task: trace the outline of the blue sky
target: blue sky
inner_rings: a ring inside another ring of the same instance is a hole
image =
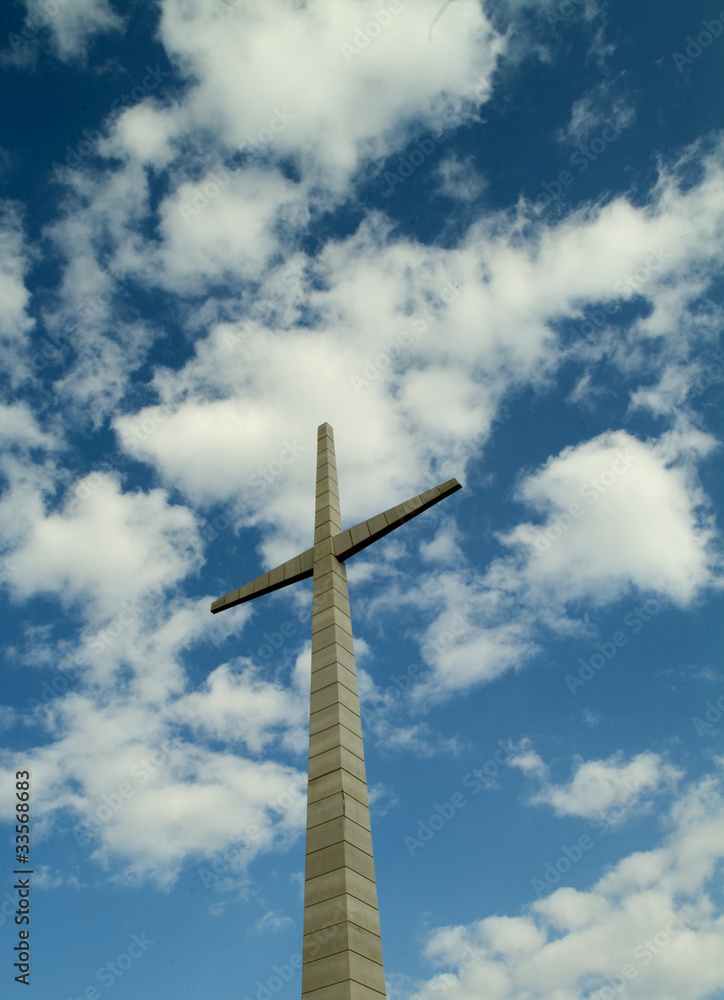
[[[387,3],[205,0],[22,0],[2,7],[0,65],[6,97],[0,109],[0,336],[3,342],[0,573],[3,609],[1,978],[13,984],[15,770],[31,771],[33,996],[263,999],[299,996],[311,607],[310,581],[212,617],[209,602],[311,545],[317,425],[333,424],[345,527],[455,475],[465,488],[348,562],[389,1000],[650,1000],[724,998],[722,564],[722,233],[724,229],[724,12],[720,5],[582,0],[391,0]]]

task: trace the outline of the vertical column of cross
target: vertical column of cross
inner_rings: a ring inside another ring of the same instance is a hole
[[[345,565],[332,554],[332,537],[342,531],[332,428],[326,423],[319,426],[314,547],[311,692],[302,993],[303,1000],[385,1000],[385,988],[357,683]]]

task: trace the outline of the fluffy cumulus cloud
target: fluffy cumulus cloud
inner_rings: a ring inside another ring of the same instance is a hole
[[[554,593],[561,602],[584,598],[605,605],[631,590],[668,592],[682,605],[688,604],[702,589],[718,581],[721,568],[712,546],[714,527],[709,502],[698,486],[695,475],[696,461],[716,448],[716,440],[692,428],[667,434],[657,441],[642,442],[625,432],[610,432],[577,446],[570,446],[520,482],[517,496],[544,517],[542,524],[522,523],[500,538],[504,544],[518,549],[521,554],[519,562],[502,561],[491,569],[491,577],[530,596],[533,600],[547,599],[542,595]]]
[[[484,442],[506,393],[527,381],[544,382],[561,362],[560,346],[592,369],[604,356],[629,375],[659,374],[663,381],[632,390],[636,405],[669,410],[697,375],[718,324],[716,308],[701,306],[722,261],[716,234],[723,216],[721,149],[711,140],[665,165],[646,206],[622,197],[580,209],[557,224],[522,200],[515,210],[479,216],[454,247],[431,246],[400,238],[380,215],[370,214],[354,234],[330,243],[311,259],[299,253],[292,273],[290,253],[321,210],[350,200],[360,179],[373,177],[412,141],[447,127],[451,134],[489,99],[491,76],[507,45],[474,2],[455,3],[435,27],[434,44],[418,45],[440,8],[435,2],[403,6],[373,38],[363,35],[369,12],[361,5],[239,5],[222,10],[198,1],[164,4],[160,38],[190,85],[173,99],[154,93],[120,116],[98,150],[111,159],[101,180],[87,166],[67,175],[68,214],[47,231],[68,260],[63,281],[63,307],[47,321],[59,323],[81,304],[119,295],[118,277],[169,290],[187,302],[186,318],[197,342],[197,358],[158,387],[193,407],[201,396],[234,404],[241,385],[271,386],[273,372],[290,403],[286,428],[309,399],[327,398],[352,420],[362,404],[374,423],[395,416],[398,429],[416,437],[418,475],[455,449]],[[93,400],[95,420],[117,414],[123,390],[155,332],[141,323],[111,323],[112,310],[98,307],[80,327],[83,348],[61,386],[78,401]],[[472,197],[482,182],[450,155],[439,166],[444,190],[453,197]],[[152,209],[145,164],[164,172],[164,192]],[[207,450],[224,498],[223,447],[211,440]],[[642,299],[651,306],[623,322],[621,308]],[[289,334],[305,346],[303,359],[293,357]],[[346,61],[344,46],[357,36],[359,50]],[[435,422],[430,420],[429,398],[442,401]],[[591,371],[579,383],[595,394]],[[101,267],[97,246],[110,237]],[[167,456],[144,454],[168,469]],[[696,160],[697,182],[685,184]],[[196,467],[194,448],[182,463]],[[652,366],[649,347],[659,352]]]
[[[724,921],[716,915],[713,897],[716,875],[724,856],[720,834],[724,817],[724,800],[720,781],[711,775],[688,788],[667,815],[668,835],[657,848],[625,857],[585,892],[564,886],[529,906],[521,916],[491,916],[464,926],[441,927],[431,933],[424,955],[438,972],[412,992],[414,1000],[430,1000],[444,996],[452,1000],[469,1000],[482,996],[498,1000],[524,996],[529,1000],[554,997],[569,1000],[612,1000],[623,993],[635,1000],[703,1000],[715,994],[724,976]]]
[[[160,714],[151,712],[140,700],[115,698],[107,703],[73,692],[53,706],[52,713],[57,739],[32,753],[30,762],[38,790],[35,806],[36,821],[44,833],[52,830],[72,835],[80,846],[91,846],[93,857],[107,868],[111,863],[122,881],[152,879],[160,886],[172,885],[184,860],[236,845],[234,869],[239,874],[255,855],[297,837],[303,827],[305,778],[298,770],[272,761],[260,762],[226,750],[215,751],[180,740]],[[3,782],[2,799],[8,805],[14,790],[9,781]],[[7,770],[14,765],[11,754],[3,754]]]
[[[108,618],[120,611],[124,601],[133,602],[154,595],[179,580],[197,565],[200,555],[198,534],[193,516],[188,509],[171,505],[162,490],[124,494],[116,477],[98,475],[79,482],[75,497],[66,510],[44,516],[37,511],[28,520],[27,531],[12,552],[13,570],[8,580],[17,599],[26,599],[35,593],[51,593],[65,603],[85,602],[89,617]]]
[[[173,414],[165,430],[139,445],[127,434],[133,417],[115,419],[124,447],[154,464],[193,497],[223,500],[239,489],[255,496],[248,486],[258,458],[247,410],[266,414],[278,428],[264,443],[266,454],[277,452],[302,411],[321,423],[333,408],[340,435],[358,424],[357,412],[364,405],[368,430],[354,451],[361,480],[371,482],[365,463],[377,467],[376,482],[387,485],[387,456],[379,454],[379,437],[399,444],[390,464],[400,471],[388,488],[409,489],[455,467],[463,476],[465,462],[488,437],[506,393],[528,380],[543,382],[555,372],[564,338],[582,363],[592,367],[606,355],[628,378],[653,370],[646,345],[655,344],[659,354],[653,369],[693,378],[715,331],[715,314],[698,313],[685,342],[678,336],[687,316],[708,288],[720,263],[713,233],[724,210],[717,182],[721,175],[718,152],[704,158],[701,183],[681,191],[674,172],[664,172],[650,206],[638,209],[623,197],[553,226],[534,227],[521,239],[522,219],[503,216],[473,225],[461,246],[451,249],[427,247],[394,236],[381,217],[372,217],[353,235],[332,245],[314,261],[297,258],[293,270],[284,266],[268,269],[249,305],[234,304],[232,316],[211,324],[208,335],[197,342],[195,355],[181,371],[156,373],[156,389]],[[242,182],[234,180],[191,224],[200,226],[200,246],[219,247],[218,274],[249,259],[245,235],[228,226]],[[183,232],[180,216],[169,225],[166,264],[180,276],[191,274],[193,241],[175,240],[173,225]],[[269,510],[278,524],[281,511],[288,526],[295,516],[296,472],[269,485],[281,497]],[[250,436],[249,462],[230,472],[228,427],[234,425]],[[652,303],[648,315],[629,320],[615,349],[613,335],[622,333],[616,310],[640,295]],[[375,495],[348,477],[347,494],[376,506],[383,502],[382,484]],[[635,405],[661,405],[654,384],[648,397],[636,389]],[[211,248],[196,268],[194,280],[216,266]],[[556,331],[564,323],[578,327],[557,341]],[[269,203],[281,208],[287,195],[281,191]],[[271,248],[260,234],[261,259]],[[290,186],[270,175],[264,184]],[[595,375],[582,384],[595,393]],[[365,502],[349,514],[363,517]],[[262,196],[252,210],[264,212]],[[439,404],[431,418],[430,398]],[[388,434],[371,433],[386,424]],[[365,443],[375,441],[375,455]]]
[[[298,158],[305,176],[338,188],[357,168],[362,157],[375,156],[400,146],[414,117],[428,128],[442,124],[446,113],[471,111],[488,93],[496,59],[504,50],[504,40],[493,30],[478,3],[463,0],[436,35],[434,51],[419,44],[439,8],[436,0],[381,6],[376,18],[361,0],[340,6],[328,0],[317,0],[301,7],[284,0],[231,6],[221,17],[210,17],[213,0],[195,0],[190,4],[170,0],[164,6],[160,34],[167,49],[197,81],[184,112],[192,125],[212,126],[228,149],[269,149],[273,156]],[[278,112],[294,116],[285,122],[275,118]]]
[[[543,775],[542,786],[530,799],[532,804],[546,804],[551,806],[557,816],[578,816],[590,819],[616,810],[615,815],[622,819],[625,812],[635,809],[642,799],[667,787],[683,776],[683,772],[663,761],[660,755],[648,752],[639,754],[627,762],[620,753],[606,760],[585,761],[580,757],[575,761],[572,777],[568,783],[559,786],[546,778],[540,759],[534,751],[529,750],[527,755],[520,755],[509,763],[528,773]]]
[[[306,778],[295,766],[257,758],[279,749],[301,758],[306,747],[309,675],[309,649],[293,664],[292,685],[261,680],[250,662],[216,667],[204,682],[193,682],[186,669],[186,652],[201,641],[211,646],[243,628],[248,615],[220,622],[208,614],[209,598],[176,601],[171,609],[159,600],[138,604],[130,600],[111,622],[83,627],[79,649],[59,643],[48,648],[57,671],[49,682],[34,681],[28,662],[26,690],[32,692],[23,714],[27,725],[40,730],[45,738],[28,756],[3,751],[5,778],[0,789],[3,809],[11,804],[14,789],[9,776],[22,760],[30,763],[38,791],[34,804],[38,835],[71,836],[120,881],[138,884],[149,880],[166,889],[173,884],[184,861],[203,858],[217,851],[232,851],[228,877],[244,882],[246,866],[261,852],[283,848],[299,836],[303,827]],[[38,658],[49,641],[41,635],[36,640]]]
[[[33,449],[41,449],[45,451],[52,451],[62,447],[62,440],[57,432],[43,430],[40,426],[35,415],[26,402],[19,402],[12,405],[0,404],[0,433],[6,453],[19,448],[24,450]]]
[[[288,690],[281,686],[261,679],[251,665],[238,672],[225,663],[213,671],[207,679],[204,690],[192,693],[177,702],[174,711],[179,720],[213,738],[242,742],[254,753],[261,753],[275,738],[275,727],[282,726],[284,740],[296,751],[304,750],[307,736],[308,699],[304,690]]]

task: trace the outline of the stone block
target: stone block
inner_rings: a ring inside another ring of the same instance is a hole
[[[312,611],[313,615],[323,611],[331,607],[337,607],[349,616],[350,612],[349,601],[347,595],[332,586],[322,592],[320,592],[313,596],[312,607]]]
[[[356,673],[338,662],[334,662],[316,670],[312,673],[312,682],[311,689],[312,693],[322,689],[332,683],[336,682],[341,684],[354,694],[358,694],[358,686]]]
[[[342,791],[347,795],[352,797],[364,805],[368,806],[367,789],[366,783],[343,769],[339,769],[309,780],[308,785],[308,803],[314,802]]]
[[[352,544],[352,540],[350,530],[345,530],[334,536],[334,553],[337,558],[351,548]]]
[[[350,894],[343,894],[336,898],[328,899],[305,908],[303,934],[307,934],[338,923],[344,920],[348,920],[373,933],[380,934],[378,909]]]
[[[289,560],[283,564],[284,574],[284,579],[287,580],[298,575],[301,571],[301,565],[300,556],[298,555]]]
[[[327,521],[319,527],[315,528],[314,537],[315,560],[332,554],[333,550],[333,539],[332,537],[335,532],[335,528],[330,521]]]
[[[337,644],[341,646],[350,653],[354,653],[353,639],[351,632],[351,621],[349,624],[349,630],[344,627],[337,625],[332,625],[312,633],[312,653],[316,652],[332,644]]]
[[[328,987],[351,980],[384,993],[385,987],[383,969],[381,965],[353,952],[346,950],[337,954],[318,959],[305,965],[303,971],[303,992],[316,991],[323,987]]]
[[[343,747],[360,758],[364,758],[364,752],[362,738],[343,725],[337,724],[317,733],[310,735],[309,746],[309,753],[311,757],[338,746]]]
[[[375,536],[378,532],[383,531],[387,528],[387,521],[383,512],[367,520],[367,525],[370,531],[371,536]]]
[[[366,522],[361,522],[360,524],[356,525],[350,529],[350,533],[353,545],[357,545],[370,537],[370,530]]]
[[[306,854],[311,854],[344,841],[372,857],[372,840],[371,833],[368,827],[361,826],[346,816],[340,816],[329,820],[312,828],[307,831],[306,846]]]
[[[353,981],[342,984],[337,984],[312,991],[303,992],[301,1000],[386,1000],[386,994],[373,990],[366,986]]]
[[[346,571],[344,571],[344,564],[335,559],[336,567],[323,575],[319,569],[315,574],[313,584],[313,595],[316,596],[333,589],[348,599],[348,591],[346,575]]]
[[[371,881],[375,881],[374,865],[373,858],[365,852],[344,841],[305,855],[306,856],[305,875],[306,879],[314,878],[322,874],[342,868],[349,868]]]
[[[330,484],[330,488],[324,492],[318,495],[315,499],[315,512],[325,507],[330,506],[334,508],[339,512],[341,510],[338,491],[334,484]]]
[[[341,574],[346,582],[346,574],[344,566],[334,555],[328,555],[314,560],[314,573],[315,577],[320,577],[331,572],[337,572]]]
[[[407,514],[419,509],[422,505],[422,502],[419,496],[418,496],[406,501],[402,504],[403,511]]]
[[[328,796],[316,802],[308,802],[307,809],[307,829],[336,818],[344,816],[361,826],[370,830],[369,809],[364,805],[354,798],[341,792]]]
[[[308,767],[310,781],[340,768],[342,768],[362,782],[366,781],[364,761],[344,747],[336,747],[309,758]]]
[[[333,643],[328,645],[321,649],[314,649],[314,642],[312,645],[312,673],[332,664],[338,663],[350,671],[356,673],[356,669],[354,652]]]
[[[339,924],[305,935],[303,941],[303,961],[307,962],[348,949],[382,965],[383,961],[380,936],[347,921]]]
[[[426,504],[435,499],[440,495],[440,491],[439,487],[433,487],[433,488],[419,495],[422,504]]]
[[[405,513],[401,504],[384,512],[384,515],[388,526],[396,526],[404,516]]]
[[[336,599],[334,603],[328,608],[321,610],[314,610],[312,620],[312,634],[332,625],[337,625],[344,630],[351,636],[352,634],[352,628],[350,615],[344,608],[338,605]],[[337,592],[331,591],[332,595]]]
[[[311,714],[335,704],[343,705],[356,715],[360,714],[358,694],[336,681],[323,688],[313,690],[310,701],[310,710]]]
[[[337,724],[343,725],[361,738],[362,734],[360,717],[344,705],[337,703],[310,714],[310,736],[314,735]]]

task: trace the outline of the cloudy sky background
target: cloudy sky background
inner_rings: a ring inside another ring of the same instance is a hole
[[[317,425],[333,424],[345,527],[455,475],[465,489],[348,562],[363,711],[386,973],[390,1000],[610,1000],[724,998],[722,564],[722,262],[724,258],[724,12],[717,5],[586,0],[392,0],[388,3],[273,0],[22,0],[2,9],[0,65],[5,91],[0,142],[0,332],[5,363],[0,404],[3,621],[3,893],[13,886],[14,770],[32,771],[33,982],[37,997],[184,997],[261,1000],[299,996],[311,582],[211,617],[211,600],[310,547]],[[11,985],[16,928],[1,909],[2,975]]]

